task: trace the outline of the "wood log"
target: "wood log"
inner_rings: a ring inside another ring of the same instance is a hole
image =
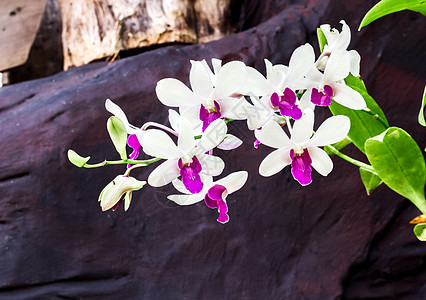
[[[62,17],[63,27],[62,35],[64,59],[64,69],[85,64],[91,61],[105,57],[112,56],[121,50],[140,48],[158,44],[175,43],[191,44],[220,38],[234,30],[229,26],[230,20],[226,18],[230,0],[211,1],[205,0],[192,1],[188,0],[122,0],[118,1],[110,0],[59,0]]]
[[[36,35],[46,4],[46,0],[34,0],[30,1],[24,0],[1,0],[0,23],[0,71],[8,69],[22,64],[27,60],[30,49]]]

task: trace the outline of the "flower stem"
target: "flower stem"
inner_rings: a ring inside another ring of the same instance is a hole
[[[106,160],[100,163],[94,164],[87,164],[87,163],[82,167],[87,168],[94,168],[101,167],[107,165],[127,164],[129,163],[132,164],[140,166],[146,166],[153,163],[158,161],[162,159],[160,158],[153,158],[155,159],[145,160],[132,160],[130,159],[126,160],[110,161],[106,161]]]
[[[170,128],[161,124],[154,122],[147,122],[140,128],[144,131],[147,130],[148,127],[153,126],[164,130],[171,133],[176,136],[178,136],[178,133]]]
[[[377,173],[372,166],[357,160],[350,157],[342,153],[331,145],[327,145],[329,146],[325,146],[324,148],[340,157],[341,158],[359,167],[376,175],[378,175]]]

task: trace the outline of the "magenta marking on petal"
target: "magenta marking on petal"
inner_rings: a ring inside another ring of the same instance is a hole
[[[203,182],[201,180],[199,173],[201,172],[202,168],[201,164],[196,156],[194,156],[191,163],[183,165],[182,160],[183,159],[178,159],[178,165],[180,169],[180,174],[182,177],[182,181],[187,190],[194,194],[198,193],[202,190],[203,186]]]
[[[127,142],[128,146],[135,150],[139,150],[141,147],[141,146],[137,137],[136,134],[132,134],[128,136]]]
[[[214,200],[218,201],[223,199],[222,197],[223,193],[226,189],[224,186],[216,184],[208,190],[208,194],[209,198],[213,199]]]
[[[331,96],[332,98],[334,93],[332,87],[328,85],[325,85],[324,87],[324,91],[327,96],[331,98]]]
[[[120,204],[123,200],[124,199],[124,195],[123,195],[112,208],[112,211],[116,211]]]
[[[291,105],[295,105],[297,97],[294,91],[289,88],[286,88],[284,91],[283,95],[280,102],[284,101],[289,104]]]
[[[227,223],[229,220],[229,216],[226,214],[220,214],[218,219],[216,220],[219,222],[223,224]]]
[[[229,220],[229,216],[227,215],[228,209],[226,202],[224,200],[220,200],[219,202],[218,200],[218,208],[219,216],[217,220],[219,222],[223,224],[228,222]]]
[[[291,149],[290,154],[292,160],[291,167],[292,167],[291,171],[293,175],[293,176],[300,184],[304,186],[310,184],[312,181],[311,175],[312,171],[311,167],[312,161],[312,160],[307,149],[304,149],[302,154],[296,155],[293,149]]]
[[[137,137],[135,134],[131,134],[130,136],[129,134],[127,141],[127,145],[133,149],[133,151],[130,155],[129,157],[130,159],[134,159],[138,157],[139,155],[139,151],[141,147],[141,146]],[[127,164],[128,169],[131,165],[132,164]]]
[[[270,101],[271,99],[271,103],[273,107],[278,107],[279,103],[279,98],[278,94],[274,92],[271,96]]]
[[[199,115],[200,119],[203,123],[202,129],[203,133],[209,125],[210,124],[217,119],[219,119],[222,115],[220,111],[220,107],[218,103],[219,102],[214,101],[215,108],[208,109],[203,106],[205,105],[201,105],[200,109],[200,113]]]
[[[257,138],[253,144],[254,148],[256,148],[256,150],[261,143]]]
[[[312,89],[311,98],[311,102],[319,106],[329,106],[331,103],[331,98],[329,95],[329,93],[332,97],[333,93],[332,89],[329,85],[323,87],[325,92],[319,91],[318,89],[314,88]]]
[[[184,185],[188,191],[194,194],[198,193],[202,190],[203,186],[203,182],[202,182],[199,174],[194,172],[192,168],[187,166],[186,166],[182,169],[181,169],[180,173],[182,176],[182,181]]]
[[[218,207],[217,202],[217,201],[212,199],[207,195],[209,194],[206,194],[204,199],[207,206],[208,207],[212,209],[216,208]]]
[[[302,112],[299,107],[297,107],[296,103],[297,97],[294,91],[287,87],[284,91],[283,95],[279,97],[277,93],[272,94],[271,98],[271,102],[275,108],[278,107],[282,116],[289,116],[294,119],[297,120],[301,118],[302,116]]]

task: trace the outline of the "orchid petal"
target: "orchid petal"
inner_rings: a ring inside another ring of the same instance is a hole
[[[147,154],[156,157],[168,159],[176,159],[181,156],[181,152],[170,137],[164,132],[160,130],[156,129],[151,129],[144,132],[142,136],[143,146],[143,151]]]
[[[232,150],[237,148],[243,143],[242,140],[235,136],[231,134],[227,134],[224,139],[217,147],[218,149],[225,150]]]
[[[296,144],[301,145],[307,141],[311,138],[313,132],[314,118],[314,114],[312,110],[308,109],[306,109],[303,116],[298,120],[294,121],[293,129],[291,137],[291,141],[295,143]]]
[[[213,90],[213,86],[210,75],[201,61],[191,61],[192,66],[190,72],[190,81],[193,92],[205,98],[208,98]]]
[[[349,54],[350,66],[350,72],[353,76],[357,77],[359,76],[360,66],[360,62],[361,58],[359,54],[356,50],[351,50],[347,53]]]
[[[193,128],[196,128],[201,127],[202,122],[200,119],[200,111],[201,103],[200,105],[189,107],[179,107],[179,110],[180,116],[186,118],[193,126]]]
[[[179,171],[177,160],[167,160],[161,164],[154,169],[151,173],[148,178],[148,182],[150,186],[156,187],[160,187],[166,185],[171,182],[179,176]]]
[[[196,194],[186,195],[169,195],[167,198],[172,201],[179,205],[191,205],[201,201],[204,199],[205,193],[199,192],[201,193]]]
[[[280,125],[273,120],[269,120],[262,128],[255,131],[255,136],[261,143],[273,148],[292,148],[293,144],[288,137]]]
[[[242,88],[241,92],[246,95],[251,95],[262,96],[273,91],[273,89],[274,89],[270,83],[260,72],[255,69],[251,67],[247,67],[247,78],[243,88]]]
[[[338,142],[344,139],[347,135],[350,129],[350,120],[347,116],[339,115],[330,117],[323,122],[309,142],[308,141],[307,146],[323,146],[333,144]]]
[[[127,118],[125,114],[121,108],[111,100],[106,98],[105,105],[106,110],[112,114],[120,119],[126,127],[127,127],[129,123]]]
[[[174,186],[176,190],[183,194],[187,194],[189,195],[192,193],[188,191],[183,183],[180,179],[177,178],[172,181],[172,185]]]
[[[334,93],[333,100],[342,105],[351,109],[357,110],[361,110],[362,109],[367,108],[366,103],[364,99],[361,94],[348,86],[344,84],[336,83],[332,84],[329,85],[332,87]]]
[[[127,133],[130,134],[135,134],[140,131],[140,129],[135,127],[129,123],[127,118],[125,114],[121,108],[111,100],[107,99],[105,102],[105,106],[106,110],[112,114],[120,119],[126,128]]]
[[[264,59],[264,60],[266,67],[267,80],[268,80],[274,89],[278,88],[285,79],[286,77],[286,71],[285,73],[286,68],[278,67],[280,68],[275,68],[272,64],[268,59]]]
[[[215,88],[215,92],[216,100],[232,95],[232,94],[240,91],[244,84],[246,80],[247,74],[246,67],[244,63],[239,61],[234,61],[227,63],[221,67],[219,72],[217,75],[217,79]]]
[[[295,82],[300,79],[301,79],[304,74],[314,65],[315,61],[315,56],[313,48],[310,44],[306,43],[305,45],[300,46],[296,48],[291,56],[289,64],[289,68],[288,79],[285,81],[290,81]]]
[[[325,151],[319,148],[315,147],[309,147],[308,149],[312,162],[311,166],[320,174],[323,176],[327,176],[331,171],[333,168],[333,164],[331,159]]]
[[[292,162],[290,155],[290,149],[282,148],[281,148],[272,152],[268,155],[265,158],[261,163],[259,167],[259,174],[265,177],[268,177],[273,175],[281,171],[281,170]]]
[[[175,107],[186,106],[195,106],[201,104],[202,98],[194,93],[184,84],[180,81],[176,79],[172,78],[167,78],[159,81],[156,86],[156,92],[157,96],[161,103],[167,106]]]
[[[129,208],[131,203],[132,195],[132,191],[129,191],[128,193],[127,191],[124,197],[124,209],[126,212]]]
[[[220,59],[212,58],[211,63],[212,61],[213,70],[215,75],[219,74],[219,72],[222,66],[222,61]]]
[[[216,184],[225,186],[228,194],[230,194],[242,188],[246,182],[248,177],[248,172],[246,171],[240,171],[229,174],[228,176],[227,176],[217,181]]]
[[[179,120],[179,129],[178,144],[178,148],[183,152],[181,153],[189,154],[195,147],[196,143],[194,137],[194,133],[192,125],[188,120],[182,117]]]
[[[225,136],[227,131],[227,127],[225,123],[222,119],[217,119],[210,124],[205,131],[202,136],[197,145],[196,152],[197,154],[206,152],[216,147],[218,144],[222,142]]]
[[[180,116],[178,112],[172,109],[170,109],[168,110],[169,114],[169,122],[171,126],[172,129],[177,132],[179,131],[179,120]]]
[[[324,71],[324,80],[326,84],[332,83],[336,81],[341,80],[347,77],[349,73],[350,67],[350,58],[348,52],[343,50],[337,50],[332,52],[327,62],[326,67]]]
[[[221,174],[225,166],[225,164],[223,160],[219,157],[211,155],[203,154],[198,154],[197,156],[202,166],[202,169],[201,174],[213,176],[217,176]]]
[[[349,27],[344,20],[339,21],[342,25],[342,30],[338,37],[334,46],[335,49],[340,49],[345,50],[348,48],[351,38],[351,32]]]
[[[218,100],[219,105],[220,105],[222,116],[225,118],[233,119],[238,120],[242,120],[247,119],[247,117],[250,113],[252,109],[252,105],[247,102],[244,97],[240,97],[242,98],[226,98],[222,100]]]
[[[257,101],[253,101],[254,105],[247,111],[247,122],[249,130],[254,130],[263,126],[266,122],[272,118],[274,111],[270,104],[270,99],[271,95],[266,95]]]

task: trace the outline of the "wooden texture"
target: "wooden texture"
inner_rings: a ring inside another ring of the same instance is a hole
[[[36,35],[46,4],[46,0],[34,0],[30,1],[26,0],[1,0],[0,7],[0,71],[8,69],[22,64],[27,60],[30,49]]]
[[[230,22],[226,17],[226,15],[230,0],[211,1],[207,0],[122,0],[118,1],[110,0],[59,0],[62,17],[63,27],[62,35],[64,59],[64,69],[74,66],[82,65],[94,60],[114,55],[120,51],[168,43],[176,43],[191,44],[220,38],[234,30],[226,24]]]

